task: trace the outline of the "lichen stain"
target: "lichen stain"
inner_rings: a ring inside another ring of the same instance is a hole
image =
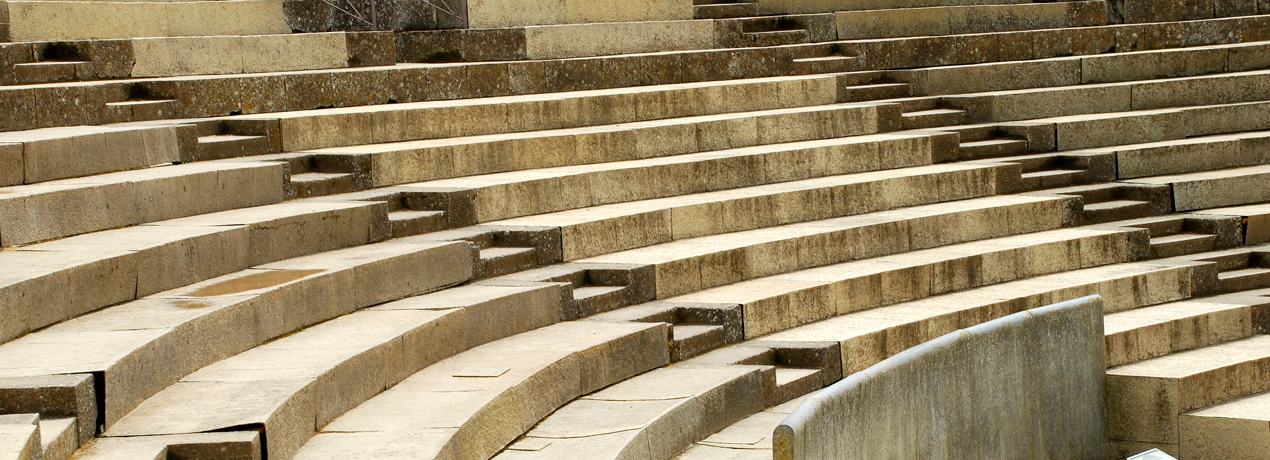
[[[270,287],[293,281],[314,274],[323,272],[325,270],[270,270],[255,273],[202,287],[189,294],[188,297],[214,297],[235,294]]]

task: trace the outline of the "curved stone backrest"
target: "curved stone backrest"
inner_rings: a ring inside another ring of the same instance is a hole
[[[1015,314],[951,333],[910,349],[847,378],[809,398],[774,431],[774,459],[944,459],[977,458],[1048,459],[1108,458],[1107,423],[1105,408],[1102,297],[1092,296]]]

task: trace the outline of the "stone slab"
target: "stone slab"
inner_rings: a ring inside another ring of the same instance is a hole
[[[10,39],[16,41],[53,41],[186,36],[284,34],[291,33],[283,18],[281,0],[241,0],[243,1],[135,2],[10,1],[8,5],[10,24]]]
[[[1157,185],[1169,185],[1173,186],[1174,209],[1178,211],[1191,211],[1210,208],[1235,206],[1270,201],[1270,191],[1263,186],[1270,177],[1270,165],[1197,173],[1136,179],[1132,182]]]
[[[97,431],[98,409],[93,376],[89,374],[61,374],[29,377],[10,377],[0,378],[0,413],[37,413],[44,417],[76,420],[74,442],[71,451],[79,447],[79,440],[88,440],[93,438]]]
[[[1238,296],[1200,300],[1189,300],[1110,314],[1105,317],[1107,358],[1108,368],[1196,348],[1249,337],[1253,332],[1253,310],[1255,305],[1270,304],[1270,299],[1257,303]]]
[[[1195,211],[1200,214],[1232,216],[1238,216],[1246,219],[1244,232],[1245,244],[1252,245],[1270,242],[1270,205],[1254,205],[1246,206]]]
[[[185,75],[211,75],[343,68],[348,66],[348,51],[344,33],[316,33],[310,34],[235,36],[146,38],[132,40],[136,64],[132,68],[132,77],[155,77]]]
[[[613,0],[469,0],[467,16],[471,28],[496,28],[538,25],[644,21],[686,20],[693,18],[692,3],[688,0],[638,0],[633,2]]]
[[[15,163],[22,166],[24,183],[28,184],[105,173],[137,169],[180,161],[181,150],[177,128],[170,126],[162,126],[135,128],[95,127],[84,127],[50,128],[17,132],[0,133],[0,143],[20,144],[21,157]]]

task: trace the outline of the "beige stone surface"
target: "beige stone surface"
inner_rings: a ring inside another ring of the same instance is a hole
[[[8,188],[0,197],[0,245],[11,246],[119,227],[220,211],[282,202],[284,165],[264,163],[197,163],[107,174],[77,179],[68,179]]]
[[[525,27],[525,55],[532,59],[549,59],[669,51],[712,49],[714,45],[714,26],[712,20],[684,20],[680,21],[620,22]]]
[[[646,21],[685,20],[693,18],[692,4],[691,0],[643,0],[631,1],[609,0],[470,0],[468,4],[468,17],[471,28],[515,27],[537,25]]]
[[[675,460],[715,460],[719,459],[738,460],[769,460],[772,456],[772,435],[777,426],[810,395],[800,397],[775,407],[769,408],[754,414],[719,431],[700,441],[679,455]]]
[[[762,368],[757,366],[727,366],[723,367],[679,367],[654,370],[574,401],[554,412],[494,459],[623,459],[628,458],[669,459],[695,442],[761,409],[763,402]]]
[[[27,376],[104,371],[106,398],[107,429],[144,400],[197,369],[302,328],[381,302],[452,285],[471,277],[472,253],[467,243],[412,244],[389,242],[310,256],[216,278],[81,316],[0,346],[0,376]]]
[[[86,2],[56,1],[30,1],[8,2],[10,23],[10,39],[18,41],[38,41],[116,39],[152,37],[230,35],[285,34],[292,32],[284,23],[281,0],[230,0],[232,1]]]
[[[1132,263],[1089,268],[1008,282],[971,290],[937,296],[847,314],[762,337],[759,342],[838,342],[842,348],[844,374],[857,372],[911,347],[949,332],[1017,312],[1087,295],[1098,294],[1104,297],[1109,312],[1118,311],[1184,299],[1190,296],[1191,267]]]
[[[557,93],[326,109],[240,116],[231,120],[279,120],[283,152],[366,144],[568,128],[696,116],[831,104],[837,102],[837,79],[832,76],[794,76],[742,80],[718,81]],[[543,117],[541,113],[555,113],[555,117]]]
[[[583,322],[557,324],[477,347],[429,367],[333,421],[297,453],[296,459],[342,458],[432,458],[491,457],[553,411],[577,397],[668,363],[667,329],[664,324],[607,323]]]
[[[1253,333],[1253,306],[1259,304],[1241,296],[1225,296],[1211,299],[1182,301],[1110,314],[1105,317],[1107,361],[1108,368],[1182,351],[1248,337]]]
[[[974,5],[1029,3],[1023,0],[758,0],[760,7],[760,12],[764,14],[792,14],[831,13],[847,11],[872,10],[882,10],[898,8],[916,8],[941,6]]]
[[[1270,133],[1256,132],[1191,138],[1154,143],[1099,149],[1100,152],[1113,151],[1117,153],[1118,176],[1121,180],[1152,176],[1189,173],[1247,166],[1270,164],[1270,152],[1264,148],[1270,144]]]
[[[1190,211],[1210,208],[1236,206],[1270,201],[1270,190],[1263,186],[1270,178],[1270,165],[1265,165],[1233,169],[1137,179],[1132,182],[1159,185],[1169,185],[1173,186],[1174,206],[1175,211]]]
[[[1265,345],[1270,342],[1270,336],[1255,336],[1250,338],[1168,355],[1115,368],[1108,369],[1108,419],[1112,439],[1141,442],[1178,443],[1180,434],[1178,418],[1180,414],[1234,398],[1270,389],[1270,385],[1264,376],[1270,371],[1270,355]]]
[[[143,38],[132,40],[135,63],[132,70],[132,77],[150,77],[188,75],[207,75],[342,68],[347,66],[348,54],[344,33],[308,33],[302,34],[237,36]]]
[[[581,263],[634,263],[655,265],[658,297],[664,298],[754,278],[831,264],[989,238],[1061,228],[1062,204],[1059,200],[1020,196],[999,196],[879,212],[862,215],[681,240],[584,259]]]
[[[1233,216],[1243,217],[1247,219],[1245,231],[1245,243],[1250,245],[1270,242],[1270,204],[1265,205],[1254,205],[1214,209],[1195,211],[1199,214]]]
[[[879,211],[887,209],[986,196],[995,193],[995,165],[936,165],[838,176],[675,197],[600,206],[493,222],[489,224],[562,228],[565,260],[572,260],[674,240]],[[809,207],[807,203],[827,203]]]
[[[648,121],[614,125],[502,134],[323,149],[314,152],[339,155],[372,155],[372,180],[376,186],[382,186],[529,169],[662,157],[701,152],[874,133],[878,131],[878,106],[874,104],[834,104]]]
[[[170,452],[181,454],[195,458],[208,458],[206,456],[228,460],[261,460],[261,434],[255,431],[245,430],[220,433],[205,433],[164,436],[132,437],[126,438],[100,438],[85,446],[77,455],[76,459],[99,460],[165,460]]]
[[[25,183],[23,155],[23,145],[19,143],[0,143],[0,187],[5,187],[15,185],[20,185]]]
[[[8,459],[21,460],[38,460],[43,458],[40,442],[39,424],[21,423],[14,419],[11,424],[7,421],[0,421],[0,454]],[[34,418],[38,420],[38,413]]]
[[[1258,458],[1270,448],[1270,408],[1266,393],[1252,396],[1182,414],[1179,418],[1179,430],[1180,434],[1178,450],[1182,458],[1201,460],[1227,459],[1232,460],[1248,460]]]
[[[130,128],[80,126],[80,127],[51,128],[14,132],[0,133],[0,143],[22,144],[17,150],[22,154],[15,162],[25,170],[22,176],[27,184],[89,175],[135,169],[180,161],[180,151],[176,129],[169,126]]]
[[[931,163],[932,140],[926,135],[878,134],[843,138],[771,145],[620,162],[538,169],[427,182],[408,185],[407,189],[450,191],[465,190],[473,194],[475,220],[484,222],[585,207],[753,186],[787,181],[903,167],[927,165]]]

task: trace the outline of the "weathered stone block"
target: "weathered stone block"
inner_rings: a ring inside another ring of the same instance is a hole
[[[90,374],[68,374],[37,377],[0,378],[0,414],[38,413],[43,417],[76,417],[78,424],[78,439],[84,442],[93,438],[98,428],[98,410],[94,384],[94,377]]]

